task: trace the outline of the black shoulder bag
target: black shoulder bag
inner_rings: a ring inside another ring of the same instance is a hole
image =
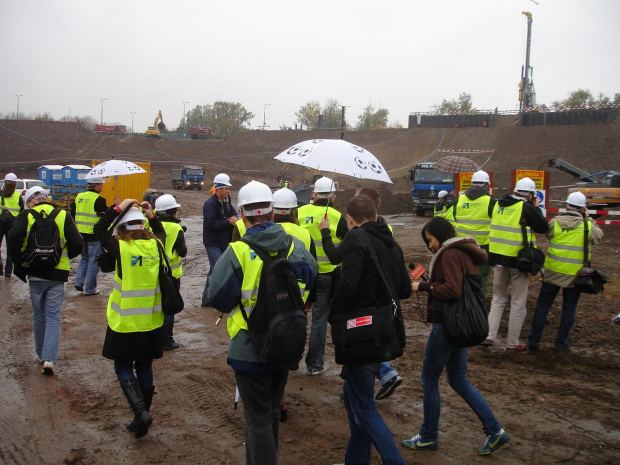
[[[335,361],[339,365],[375,363],[392,360],[402,356],[405,345],[405,330],[401,311],[396,302],[372,244],[365,231],[364,233],[365,242],[370,252],[371,257],[391,298],[391,303],[378,307],[374,307],[333,313],[331,322],[332,341],[335,347]]]
[[[437,308],[441,315],[445,339],[448,344],[457,347],[469,347],[478,345],[487,338],[489,330],[487,315],[485,307],[485,301],[482,290],[482,280],[480,274],[468,274],[463,261],[463,270],[462,291],[460,299],[453,301],[444,301],[436,300]]]
[[[587,218],[584,218],[584,266],[579,271],[574,282],[575,289],[580,292],[590,294],[596,294],[604,291],[604,284],[608,281],[608,277],[602,272],[592,268],[588,259],[589,252],[588,227],[588,222]]]
[[[0,229],[3,234],[7,234],[12,229],[14,222],[15,218],[9,210],[5,208],[5,200],[4,193],[0,190],[1,203],[3,208],[0,214]]]
[[[172,272],[164,247],[157,238],[156,240],[160,258],[159,277],[159,284],[161,295],[161,302],[162,310],[165,315],[174,315],[180,312],[184,309],[184,301],[179,291],[178,280],[172,276]]]
[[[533,241],[528,241],[526,228],[523,224],[521,225],[523,238],[523,248],[518,252],[517,259],[517,267],[519,271],[533,275],[539,273],[543,266],[545,261],[545,254],[540,250],[534,246]]]

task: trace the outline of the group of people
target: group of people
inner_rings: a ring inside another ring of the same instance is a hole
[[[483,345],[494,345],[510,287],[511,307],[506,349],[538,350],[549,309],[561,288],[564,296],[562,317],[555,344],[556,351],[566,350],[579,296],[571,284],[584,261],[584,240],[596,245],[603,233],[588,217],[584,196],[575,192],[567,198],[567,211],[547,223],[538,206],[535,183],[527,177],[518,181],[513,192],[496,201],[490,194],[490,175],[480,170],[473,175],[471,187],[452,204],[446,202],[422,229],[422,240],[433,254],[428,281],[412,282],[405,267],[403,253],[384,218],[378,215],[381,200],[377,189],[363,188],[347,203],[345,215],[334,208],[336,192],[333,180],[324,176],[315,182],[311,204],[298,206],[294,192],[285,187],[275,191],[255,180],[239,188],[237,208],[232,205],[230,176],[220,172],[214,179],[213,192],[203,206],[203,240],[209,264],[201,305],[228,314],[226,325],[230,340],[227,362],[233,370],[244,409],[246,429],[246,460],[248,464],[277,464],[278,432],[289,369],[297,369],[300,359],[292,363],[266,363],[251,340],[246,317],[255,307],[262,280],[262,261],[254,249],[285,253],[296,276],[302,298],[311,317],[309,345],[305,355],[306,375],[316,376],[326,372],[325,350],[329,320],[336,313],[384,305],[422,291],[428,294],[428,322],[433,324],[424,354],[421,381],[424,395],[423,420],[419,433],[400,444],[413,450],[437,450],[440,409],[439,379],[445,367],[450,386],[463,397],[481,421],[486,439],[478,454],[490,454],[510,440],[481,394],[467,379],[468,348],[454,347],[445,341],[437,302],[459,300],[465,274],[481,274],[487,283],[493,268],[493,295],[489,317],[490,332]],[[62,244],[62,258],[52,270],[31,270],[22,255],[33,220],[28,208],[47,216],[55,209],[40,186],[27,190],[22,203],[10,191],[11,172],[5,178],[1,207],[13,217],[8,233],[7,246],[15,275],[28,280],[32,304],[35,350],[45,375],[53,375],[58,356],[61,306],[69,273],[69,260],[81,254],[74,287],[86,296],[97,294],[98,257],[105,251],[115,262],[113,289],[107,302],[107,327],[102,355],[113,360],[115,373],[134,415],[126,427],[137,439],[147,434],[152,421],[150,410],[154,391],[153,360],[163,357],[163,351],[180,347],[173,337],[174,317],[163,314],[158,279],[164,252],[179,287],[182,274],[182,259],[187,253],[185,227],[180,225],[177,199],[167,194],[158,197],[153,206],[146,200],[126,199],[108,207],[100,194],[104,179],[90,179],[87,191],[78,195],[70,213],[61,211],[55,218]],[[387,464],[405,464],[389,429],[376,409],[375,400],[388,398],[403,381],[387,359],[381,363],[343,365],[341,377],[345,380],[341,396],[347,412],[351,433],[345,454],[345,463],[369,463],[372,444]],[[534,242],[534,233],[546,233],[550,244],[528,346],[521,344],[519,339],[526,312],[525,306],[529,276],[517,269],[516,258],[525,241]],[[375,379],[381,382],[379,393],[374,393]]]

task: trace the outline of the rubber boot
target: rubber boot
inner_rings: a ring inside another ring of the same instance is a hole
[[[152,422],[152,419],[145,407],[145,403],[142,391],[138,383],[137,379],[134,378],[120,383],[124,394],[128,402],[134,413],[135,431],[135,437],[140,438],[148,433],[148,429]]]
[[[145,409],[149,413],[155,388],[154,386],[153,386],[149,388],[141,387],[141,389],[143,394]],[[132,421],[125,425],[127,430],[130,432],[136,432],[136,423],[134,419],[130,420]]]

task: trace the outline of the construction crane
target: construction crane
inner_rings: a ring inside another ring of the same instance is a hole
[[[162,114],[160,109],[155,119],[153,126],[149,127],[145,132],[145,137],[161,138],[162,132],[166,130],[166,125],[164,124]]]
[[[532,23],[533,21],[531,12],[523,12],[521,13],[527,17],[527,33],[526,56],[526,60],[525,65],[522,69],[521,74],[521,79],[519,85],[519,91],[520,111],[527,108],[536,107],[536,95],[533,82],[533,69],[530,65],[531,37]]]

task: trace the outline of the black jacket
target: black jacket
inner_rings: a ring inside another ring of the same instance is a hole
[[[519,202],[524,202],[520,221],[520,225],[529,226],[535,233],[542,234],[546,233],[548,226],[546,218],[544,217],[540,208],[536,207],[528,201],[524,200],[524,198],[513,194],[507,194],[496,202],[501,207],[511,206]],[[500,265],[507,268],[517,268],[516,258],[489,252],[489,265],[493,266]]]
[[[349,231],[344,244],[342,268],[342,274],[332,300],[332,312],[344,312],[351,310],[379,306],[389,304],[392,295],[400,307],[399,300],[411,296],[411,282],[405,266],[403,253],[386,224],[371,221]],[[391,287],[391,294],[385,287],[375,264],[371,258],[370,252],[364,240],[365,233],[369,237],[377,255],[381,266]]]

